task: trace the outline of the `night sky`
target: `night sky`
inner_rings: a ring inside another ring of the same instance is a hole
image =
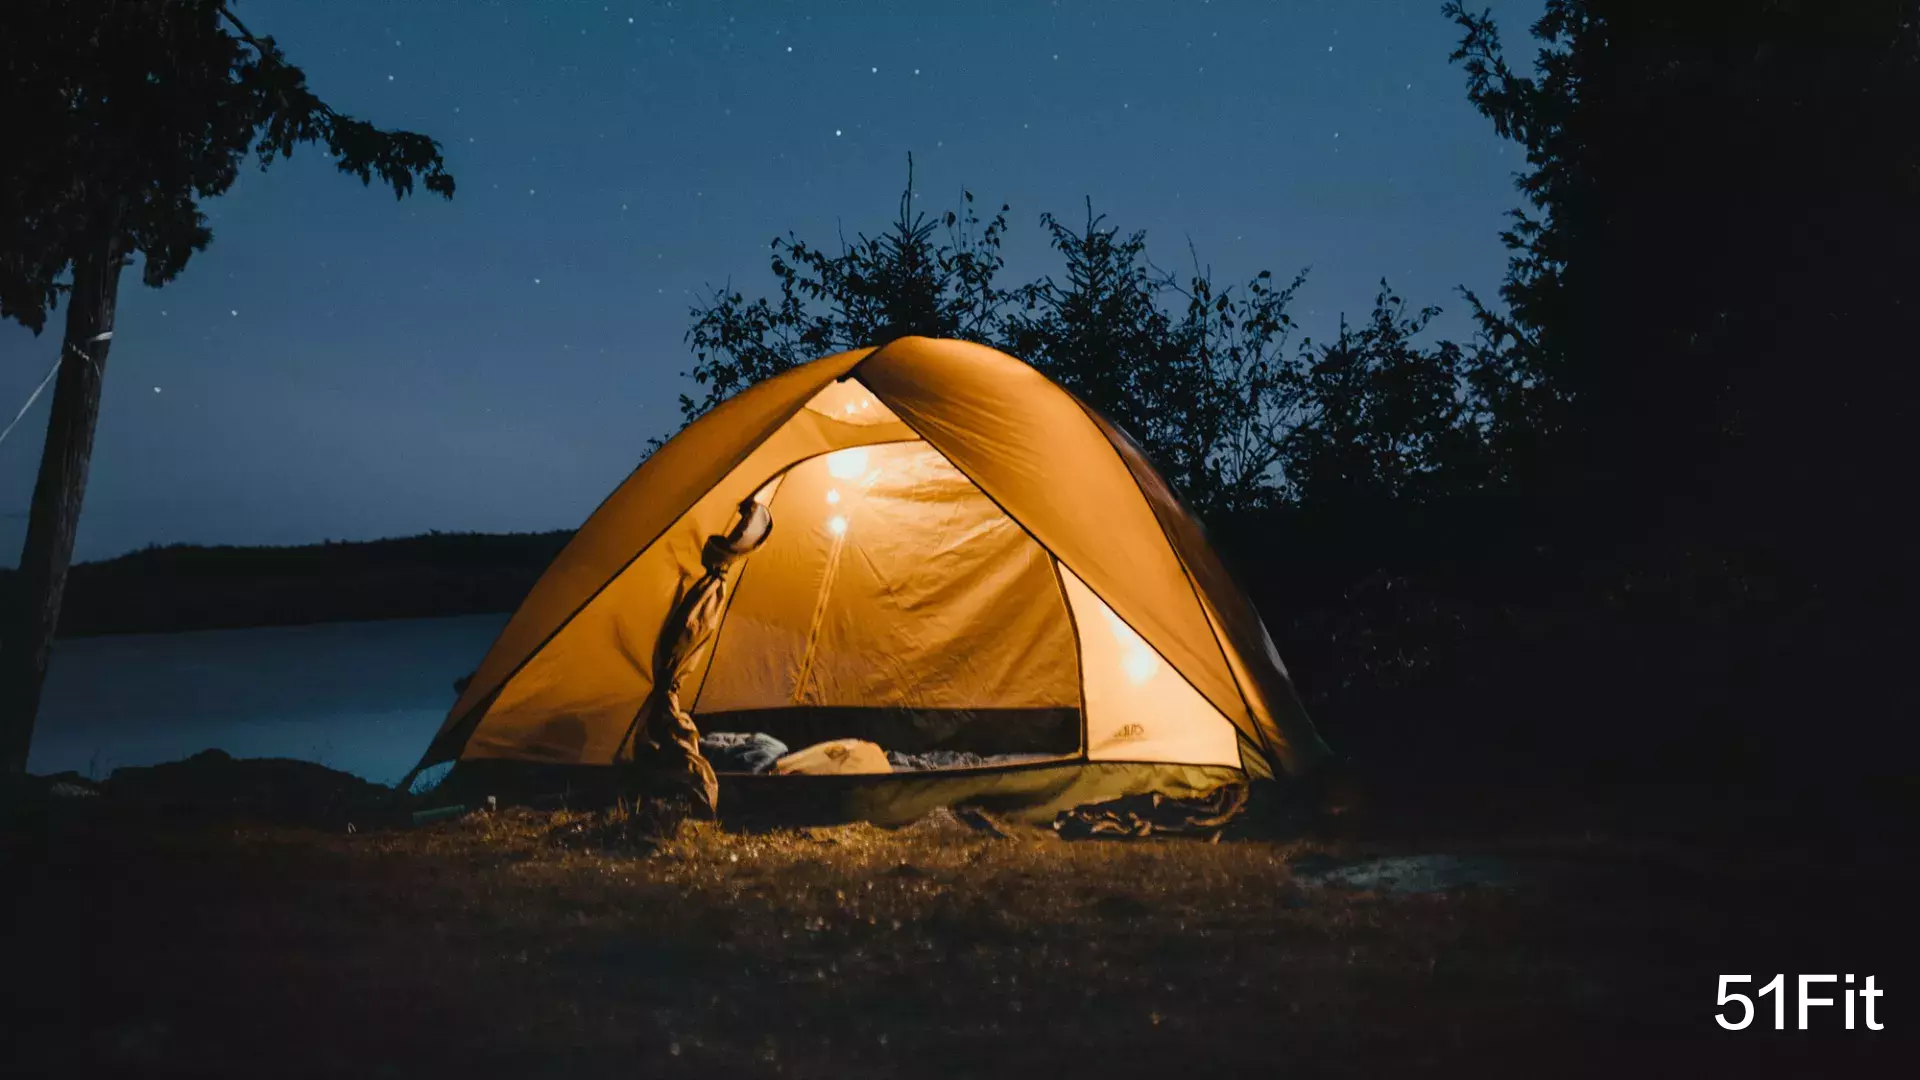
[[[453,203],[363,189],[310,150],[265,174],[249,169],[226,197],[207,204],[216,240],[171,287],[155,292],[126,275],[77,557],[98,559],[156,542],[294,543],[459,530],[540,530],[575,526],[676,421],[690,303],[729,278],[750,296],[768,291],[767,241],[791,229],[818,243],[886,226],[914,153],[921,206],[931,214],[957,205],[963,184],[989,209],[1012,203],[1007,284],[1055,268],[1036,219],[1048,209],[1077,225],[1086,195],[1120,227],[1145,229],[1157,264],[1183,266],[1189,237],[1220,280],[1313,268],[1295,315],[1316,338],[1330,334],[1340,311],[1364,314],[1383,274],[1410,302],[1446,305],[1445,331],[1465,337],[1456,284],[1494,293],[1506,258],[1497,238],[1522,160],[1464,100],[1462,74],[1445,59],[1458,36],[1431,2],[999,2],[514,3],[246,0],[236,8],[256,33],[273,34],[322,97],[346,113],[438,137],[460,186]],[[0,559],[16,559],[48,408],[45,396],[0,449]],[[0,424],[11,417],[57,355],[58,315],[39,339],[10,322],[0,329]],[[1493,3],[1511,47],[1541,4]]]

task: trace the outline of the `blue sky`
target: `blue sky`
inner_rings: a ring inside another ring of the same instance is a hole
[[[1022,2],[495,3],[245,0],[237,9],[257,33],[273,34],[322,96],[343,112],[440,138],[461,188],[452,204],[364,189],[311,152],[242,179],[208,208],[217,238],[176,283],[157,292],[125,279],[78,555],[97,559],[156,542],[295,543],[449,530],[536,530],[575,526],[676,420],[689,307],[709,284],[765,292],[767,240],[790,229],[818,242],[883,227],[895,208],[910,151],[928,213],[956,205],[963,185],[989,206],[1011,203],[1010,281],[1053,269],[1037,219],[1044,210],[1077,222],[1085,197],[1122,229],[1145,229],[1157,263],[1179,264],[1189,239],[1221,278],[1313,268],[1295,314],[1315,337],[1369,306],[1382,275],[1409,301],[1447,306],[1442,331],[1464,338],[1456,285],[1493,293],[1506,259],[1497,237],[1521,159],[1464,100],[1462,74],[1445,59],[1457,36],[1434,3]],[[0,544],[17,553],[45,424],[44,397],[0,449]],[[56,321],[42,337],[0,326],[0,411],[10,416],[45,374],[58,346]],[[1522,45],[1537,2],[1492,4],[1509,44]]]

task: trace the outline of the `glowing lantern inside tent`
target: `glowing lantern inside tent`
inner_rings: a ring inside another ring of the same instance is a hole
[[[867,472],[869,457],[866,447],[854,447],[833,452],[827,455],[826,461],[829,474],[838,479],[855,479]]]

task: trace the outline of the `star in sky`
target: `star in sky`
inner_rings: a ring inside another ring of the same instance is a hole
[[[946,209],[960,186],[1012,206],[1009,283],[1057,271],[1035,229],[1040,212],[1073,213],[1084,194],[1121,229],[1145,228],[1155,254],[1182,258],[1186,235],[1229,276],[1314,266],[1298,317],[1322,331],[1338,310],[1367,306],[1381,272],[1409,297],[1445,303],[1457,283],[1490,290],[1506,266],[1498,235],[1514,197],[1505,154],[1461,92],[1446,20],[1389,5],[1127,5],[1127,17],[1020,4],[988,21],[942,5],[898,5],[884,18],[827,5],[738,5],[731,26],[708,6],[661,2],[619,14],[559,5],[392,5],[384,0],[339,0],[327,5],[263,3],[252,28],[280,40],[324,97],[381,125],[419,130],[439,140],[461,185],[454,201],[370,199],[313,152],[206,205],[218,239],[167,291],[123,288],[121,340],[153,389],[192,369],[202,425],[187,428],[185,400],[102,429],[80,558],[102,558],[155,541],[300,542],[325,534],[370,537],[445,528],[540,529],[574,526],[616,482],[637,441],[674,430],[686,355],[687,289],[732,277],[749,298],[776,290],[766,275],[766,238],[793,229],[815,242],[886,227],[909,150],[944,150],[947,131],[967,155],[927,154],[914,205]],[[463,382],[461,408],[508,411],[533,398],[570,417],[562,430],[530,423],[473,451],[438,400],[395,401],[391,380],[443,380],[454,352],[484,375]],[[731,34],[776,36],[777,57],[865,57],[894,56],[914,81],[911,94],[880,94],[857,81],[745,60],[723,48]],[[604,363],[590,346],[551,357],[552,327],[586,325],[613,312],[623,325]],[[0,371],[44,371],[46,341],[23,332],[0,340]],[[378,496],[343,462],[373,444],[396,448]],[[206,465],[242,437],[275,455],[273,470]],[[196,488],[231,492],[216,509],[131,511]],[[30,499],[34,462],[0,459],[0,494]],[[1504,24],[1530,25],[1541,0],[1489,0]],[[247,333],[210,334],[221,302],[250,309]],[[261,391],[299,385],[320,369],[352,397]],[[1335,22],[1365,43],[1335,65],[1304,62],[1337,54]],[[572,265],[566,289],[547,290],[533,266]],[[472,470],[461,453],[497,454],[508,468]],[[1077,123],[1120,99],[1123,123]],[[1145,88],[1154,96],[1137,118],[1121,94]],[[935,54],[957,58],[934,79],[925,66]],[[352,101],[364,78],[392,90]],[[1198,76],[1162,81],[1173,58]],[[527,284],[537,285],[538,317],[523,310]],[[1067,66],[1065,34],[1085,61]],[[410,85],[397,87],[403,47]]]

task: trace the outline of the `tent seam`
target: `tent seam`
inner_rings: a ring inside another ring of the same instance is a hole
[[[1085,762],[1090,760],[1090,720],[1086,697],[1086,676],[1080,628],[1061,573],[1062,565],[1059,559],[1047,551],[1051,573],[1069,624],[1073,642],[1076,664],[1076,688],[1079,700],[1079,747],[1077,753],[1078,760]]]

